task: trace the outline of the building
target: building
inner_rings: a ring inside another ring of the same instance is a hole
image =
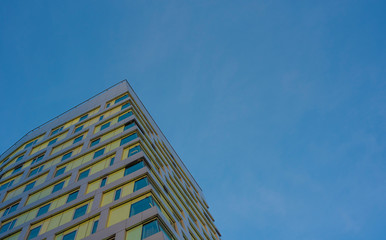
[[[0,239],[12,240],[23,239],[70,240],[89,239],[149,240],[162,239],[220,239],[220,234],[216,228],[200,188],[136,95],[127,81],[123,81],[62,114],[28,133],[0,156]]]

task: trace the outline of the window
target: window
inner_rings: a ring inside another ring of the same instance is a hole
[[[90,170],[91,169],[88,169],[84,171],[79,174],[78,181],[79,181],[84,178],[88,177]]]
[[[132,114],[131,110],[130,112],[128,112],[124,114],[118,118],[118,122],[119,122],[131,116]]]
[[[119,189],[115,191],[114,201],[119,199],[121,195],[121,189]]]
[[[128,154],[128,158],[129,157],[141,151],[141,147],[139,145],[135,146],[135,147],[130,149]]]
[[[154,205],[155,207],[155,203],[152,198],[153,197],[148,197],[146,198],[141,200],[131,205],[130,212],[130,217],[144,211],[153,207]]]
[[[127,104],[122,105],[121,110],[122,110],[132,105],[129,103],[125,103]]]
[[[80,136],[74,139],[73,144],[74,144],[82,140],[83,139],[83,135]]]
[[[37,163],[38,162],[42,160],[44,156],[44,155],[44,154],[37,157],[34,159],[33,160],[31,164]]]
[[[15,204],[10,207],[9,207],[4,211],[3,216],[3,217],[15,211],[16,211],[17,207],[18,207],[19,203],[17,203]]]
[[[100,187],[104,187],[106,183],[107,179],[107,177],[104,177],[101,181]]]
[[[52,131],[51,135],[53,135],[57,133],[62,131],[63,130],[63,126],[60,127]]]
[[[57,142],[56,141],[59,139],[56,138],[52,140],[48,143],[48,147],[49,146],[53,144]]]
[[[101,131],[109,127],[110,126],[110,122],[107,123],[101,126],[101,130],[100,128]]]
[[[11,180],[11,181],[6,183],[2,185],[1,184],[0,191],[5,189],[11,186],[12,186],[12,185],[14,181],[15,180]]]
[[[27,144],[26,145],[24,148],[25,149],[35,144],[38,140],[37,139]]]
[[[81,126],[80,126],[76,128],[75,127],[74,133],[75,133],[82,130],[83,129],[83,125]]]
[[[104,150],[106,149],[102,148],[104,149],[101,149],[95,152],[93,158],[94,159],[104,154]]]
[[[76,191],[70,194],[69,195],[67,199],[66,203],[68,203],[76,199],[78,195],[78,192],[80,191]]]
[[[100,220],[95,220],[97,221],[94,221],[91,234],[95,233],[97,229],[99,221]]]
[[[142,188],[147,186],[148,185],[148,181],[146,177],[144,178],[143,178],[135,182],[134,186],[134,190],[132,191],[136,191]]]
[[[27,191],[32,189],[35,185],[36,181],[33,181],[33,182],[26,185],[24,189],[24,192],[28,192]]]
[[[52,193],[54,193],[62,189],[64,185],[65,181],[63,181],[55,185],[52,191]]]
[[[82,121],[88,117],[88,114],[85,115],[81,117],[80,116],[79,122]]]
[[[164,229],[160,223],[159,224],[158,220],[154,220],[154,221],[148,223],[144,225],[143,224],[142,233],[141,239],[144,239],[153,235],[161,231],[163,232],[166,239],[171,240],[170,236],[169,235]]]
[[[47,213],[50,207],[50,204],[48,204],[44,206],[39,209],[36,217],[40,217],[39,216],[44,214]]]
[[[62,240],[75,240],[77,230],[76,232],[76,230],[63,236]]]
[[[94,146],[100,142],[100,138],[93,140],[90,145],[90,147]]]
[[[73,220],[84,215],[85,214],[87,210],[88,204],[85,205],[76,209],[73,217]]]
[[[109,102],[106,106],[107,109],[110,105],[110,104]]]
[[[16,160],[16,162],[20,161],[24,156],[25,155],[23,155],[19,156]]]
[[[63,155],[61,161],[63,161],[71,157],[72,153],[73,152],[68,152],[70,153],[65,153],[67,154]]]
[[[18,219],[15,219],[2,225],[0,229],[0,234],[1,234],[9,230],[13,229],[14,226],[17,220]]]
[[[104,115],[102,115],[101,117],[100,115],[99,121],[101,121],[104,117]]]
[[[137,134],[138,133],[133,133],[135,134],[131,134],[131,135],[126,137],[121,140],[120,145],[121,146],[129,142],[138,137]]]
[[[129,166],[125,168],[124,176],[126,176],[144,167],[144,162],[142,161],[138,162],[136,164]]]
[[[129,122],[131,123],[127,123],[124,127],[124,131],[134,126],[135,126],[135,122]]]
[[[114,104],[115,104],[129,97],[128,96],[127,93],[125,96],[124,94],[121,98],[120,96],[119,98],[115,100]]]
[[[44,167],[44,165],[41,166],[36,168],[32,170],[31,171],[29,174],[29,176],[32,176],[42,171]]]
[[[64,173],[66,168],[67,167],[63,167],[59,169],[56,171],[54,178],[55,177],[56,177]]]
[[[41,228],[42,226],[41,224],[40,226],[33,228],[35,229],[30,230],[30,232],[27,239],[28,240],[32,239],[38,236]]]
[[[19,172],[22,168],[23,165],[22,164],[14,168],[12,175],[13,174]]]
[[[114,163],[115,158],[113,158],[115,157],[111,158],[109,166],[112,166]]]

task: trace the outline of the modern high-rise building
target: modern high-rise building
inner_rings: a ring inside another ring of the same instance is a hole
[[[127,81],[123,81],[62,114],[28,133],[0,156],[0,239],[10,240],[43,239],[50,240],[109,239],[125,240],[188,239],[220,239],[220,234],[216,227],[200,188],[130,86]]]

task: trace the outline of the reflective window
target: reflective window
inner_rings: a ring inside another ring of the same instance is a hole
[[[104,150],[106,149],[102,148],[104,149],[101,149],[95,152],[93,158],[94,159],[104,154]]]
[[[85,214],[87,210],[88,204],[85,205],[81,207],[76,209],[73,217],[73,220],[84,215]]]
[[[139,145],[135,146],[135,147],[130,149],[128,154],[128,158],[129,157],[141,151],[141,147]]]
[[[10,207],[9,207],[4,211],[3,216],[3,217],[15,211],[16,211],[17,207],[18,207],[19,203],[17,203],[15,204]]]
[[[82,130],[83,129],[83,125],[78,127],[74,130],[74,134],[75,133]]]
[[[57,133],[62,131],[63,130],[63,126],[60,127],[52,131],[51,135],[53,135]]]
[[[66,203],[68,203],[76,199],[78,195],[78,192],[80,191],[76,191],[70,194],[69,195],[67,199]]]
[[[27,239],[28,240],[32,239],[38,236],[41,228],[42,226],[41,224],[40,226],[33,228],[35,229],[30,230],[30,232]]]
[[[134,126],[135,126],[135,122],[131,122],[127,124],[124,126],[124,131]]]
[[[35,180],[34,182],[32,182],[26,185],[24,191],[25,192],[33,188],[36,182]]]
[[[56,141],[59,139],[56,138],[52,140],[48,143],[48,147],[49,146],[53,144],[57,142]]]
[[[133,165],[129,166],[125,168],[124,176],[125,176],[134,172],[144,167],[144,162],[142,161],[139,162]]]
[[[127,104],[122,105],[121,110],[122,110],[132,105],[129,103],[125,103]]]
[[[107,179],[107,177],[104,177],[101,181],[100,187],[104,187],[106,183]]]
[[[100,220],[96,220],[93,224],[93,226],[91,234],[95,233],[97,229],[99,221]]]
[[[74,140],[73,144],[78,142],[82,140],[83,139],[83,135],[82,135],[78,137],[74,139]]]
[[[46,213],[47,213],[50,207],[50,204],[48,204],[44,206],[39,209],[36,217],[37,217]]]
[[[109,166],[110,165],[111,167],[114,163],[115,158],[113,158],[115,157],[111,158]]]
[[[94,146],[100,142],[100,138],[93,140],[90,145],[90,147]]]
[[[62,240],[75,240],[76,234],[76,230],[63,236]]]
[[[148,184],[148,180],[145,176],[145,178],[143,178],[135,182],[134,186],[134,190],[132,191],[136,191],[142,188],[147,186]]]
[[[119,122],[131,116],[132,115],[133,115],[131,111],[129,112],[128,112],[124,114],[118,118],[118,122]]]
[[[62,189],[64,185],[65,182],[63,182],[65,181],[61,182],[55,185],[52,191],[52,193],[53,193]]]
[[[36,168],[32,170],[29,174],[29,176],[32,176],[42,171],[44,167],[44,165],[41,166]]]
[[[54,178],[55,177],[56,177],[64,173],[66,168],[67,167],[63,167],[59,169],[56,171]]]
[[[133,140],[138,137],[137,133],[133,133],[135,134],[131,134],[131,135],[126,137],[121,140],[120,145],[121,146]]]
[[[115,191],[114,201],[119,199],[121,195],[121,189],[119,189]]]
[[[12,229],[13,229],[14,226],[17,220],[18,219],[15,219],[11,221],[2,225],[0,229],[0,234]]]
[[[115,104],[129,97],[127,96],[129,95],[125,95],[115,100],[114,104]]]
[[[61,161],[63,161],[71,157],[72,153],[73,152],[68,152],[70,153],[65,153],[67,154],[63,155]]]
[[[91,169],[87,169],[87,170],[80,173],[78,179],[78,181],[82,180],[84,178],[88,177],[90,170]]]
[[[141,200],[137,202],[132,204],[130,210],[130,217],[144,211],[153,207],[154,205],[155,207],[155,203],[152,198],[153,197],[148,197],[146,198]]]
[[[80,116],[79,122],[87,118],[88,116],[88,114],[85,115],[81,117]]]
[[[103,125],[102,125],[100,130],[103,130],[109,127],[110,126],[110,122],[107,123]]]

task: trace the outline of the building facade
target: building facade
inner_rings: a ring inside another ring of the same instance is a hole
[[[28,133],[0,156],[0,239],[13,240],[29,239],[65,240],[94,239],[145,240],[168,239],[220,239],[220,234],[216,227],[200,188],[130,86],[125,80],[71,109]]]

